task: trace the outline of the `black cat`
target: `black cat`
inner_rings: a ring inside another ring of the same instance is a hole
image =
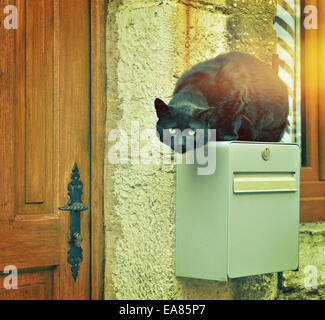
[[[206,132],[204,136],[204,144],[210,140],[221,141],[229,141],[233,140],[275,142],[280,141],[288,124],[287,120],[289,109],[287,88],[271,67],[258,59],[248,54],[237,52],[230,52],[196,65],[182,76],[177,83],[171,100],[168,105],[159,99],[155,99],[155,106],[158,118],[157,131],[162,142],[170,141],[170,148],[180,152],[186,152],[186,135],[193,136],[195,140],[197,129],[203,129],[212,132],[206,129],[216,129],[213,138]],[[166,138],[166,132],[171,135],[172,139]]]

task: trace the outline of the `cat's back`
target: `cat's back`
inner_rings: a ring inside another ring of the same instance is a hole
[[[239,85],[244,82],[246,86],[252,85],[263,86],[267,84],[267,82],[276,83],[279,79],[271,67],[252,55],[240,52],[230,52],[225,54],[221,54],[214,58],[198,64],[192,67],[189,71],[185,72],[177,82],[174,93],[176,93],[186,86],[190,85],[199,89],[203,86],[215,85],[215,80],[221,81],[232,81],[234,85]]]
[[[200,72],[205,73],[210,73],[222,69],[226,67],[237,67],[241,68],[244,67],[248,72],[251,71],[256,72],[262,69],[264,71],[273,72],[271,67],[254,56],[246,53],[238,52],[228,52],[230,53],[221,54],[214,58],[194,65],[191,69],[184,73],[178,82],[181,82],[190,76]]]

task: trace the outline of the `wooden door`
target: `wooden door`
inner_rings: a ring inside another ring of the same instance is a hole
[[[302,30],[301,56],[302,58],[302,151],[303,167],[301,171],[301,222],[321,221],[325,220],[325,0],[302,0]],[[318,9],[318,29],[304,29],[304,19],[306,16],[303,9],[308,5],[312,5]]]
[[[78,164],[81,179],[84,185],[82,201],[89,205],[90,199],[90,41],[89,29],[90,17],[89,0],[0,0],[0,178],[0,299],[90,299],[90,210],[81,213],[81,224],[83,259],[76,282],[74,282],[67,259],[68,251],[70,213],[58,211],[58,207],[65,205],[68,201],[67,188],[74,163]],[[18,290],[6,290],[3,285],[6,274],[1,274],[7,265],[14,265],[18,270]],[[7,30],[3,23],[7,15],[3,9],[8,5],[17,6],[18,22],[18,29]]]

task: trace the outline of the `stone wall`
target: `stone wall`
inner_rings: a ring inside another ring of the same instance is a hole
[[[276,10],[276,0],[211,0],[207,1],[139,0],[110,0],[108,4],[107,49],[108,106],[106,132],[106,152],[107,156],[115,142],[109,141],[111,130],[118,128],[126,131],[128,135],[128,148],[137,143],[131,133],[137,131],[136,123],[140,129],[155,129],[156,117],[153,103],[156,96],[168,102],[177,80],[184,71],[194,64],[215,56],[220,53],[236,50],[250,53],[271,64],[276,42],[276,34],[273,28],[273,20]],[[122,163],[113,165],[106,156],[105,165],[105,227],[106,237],[105,299],[282,299],[300,297],[305,290],[301,281],[306,276],[303,272],[265,275],[230,281],[226,283],[176,278],[174,269],[175,243],[175,165],[162,165],[160,161],[150,164],[137,163],[135,156],[130,152]],[[314,263],[322,267],[321,243],[325,228],[322,224],[302,227],[302,266]],[[153,148],[163,154],[163,147],[156,138],[152,143]],[[321,297],[321,290],[306,293],[312,298]],[[148,144],[147,140],[140,143],[140,149]],[[319,259],[313,258],[312,252],[319,254]],[[149,155],[143,155],[143,159],[150,159]]]

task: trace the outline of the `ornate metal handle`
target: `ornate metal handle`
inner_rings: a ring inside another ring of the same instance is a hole
[[[80,263],[83,261],[83,257],[82,252],[81,243],[83,239],[81,235],[80,224],[80,212],[88,210],[88,206],[81,201],[82,192],[83,188],[83,184],[80,180],[80,176],[78,167],[76,162],[72,170],[71,179],[68,185],[68,194],[70,198],[68,204],[64,206],[59,208],[59,210],[64,211],[70,211],[70,238],[69,242],[70,248],[68,252],[68,261],[71,266],[72,275],[75,282],[77,278],[80,267]]]

